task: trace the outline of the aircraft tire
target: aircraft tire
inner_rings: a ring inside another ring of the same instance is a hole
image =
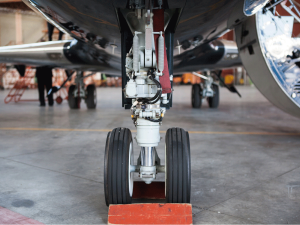
[[[73,94],[76,88],[76,86],[74,85],[70,85],[68,93],[68,102],[70,109],[76,109],[80,108],[78,106],[78,104],[79,106],[78,101],[81,101],[77,98],[79,97],[75,97],[74,94]]]
[[[192,95],[191,93],[192,101],[192,107],[195,108],[201,108],[202,102],[202,97],[201,92],[202,94],[202,89],[200,85],[201,84],[193,84],[192,87]]]
[[[214,96],[212,97],[208,97],[207,100],[210,108],[217,108],[219,105],[219,86],[215,84],[212,84],[212,88],[214,92]]]
[[[190,203],[191,187],[191,170],[190,147],[189,134],[184,130],[180,128],[171,128],[167,130],[165,139],[166,143],[166,148],[165,177],[165,187],[166,199],[168,203]]]
[[[132,199],[133,183],[133,173],[130,173],[130,165],[133,164],[133,147],[131,131],[126,128],[116,128],[108,133],[105,150],[104,175],[104,184],[105,198],[107,206],[111,204],[130,204]]]
[[[96,108],[97,100],[97,96],[96,89],[95,85],[91,84],[92,85],[88,85],[87,88],[86,93],[87,91],[86,104],[88,109],[94,109]]]

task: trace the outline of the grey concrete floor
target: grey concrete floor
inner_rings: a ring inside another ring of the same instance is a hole
[[[170,127],[181,127],[190,131],[192,164],[192,204],[195,224],[206,223],[238,224],[243,223],[265,223],[269,224],[300,223],[300,120],[286,114],[273,106],[253,87],[238,87],[243,97],[241,98],[221,88],[221,100],[219,109],[210,109],[204,101],[201,109],[192,109],[190,102],[190,86],[175,87],[174,98],[174,107],[166,113],[161,130],[165,131]],[[47,224],[80,224],[107,223],[107,215],[108,209],[105,204],[103,186],[103,155],[107,132],[100,129],[111,129],[121,126],[135,130],[128,111],[121,108],[121,88],[98,88],[98,105],[96,110],[87,110],[84,104],[80,110],[70,110],[66,101],[53,107],[39,108],[37,102],[28,102],[4,104],[3,100],[8,91],[0,91],[0,164],[0,206]],[[37,98],[37,90],[29,90],[24,97]],[[164,133],[158,153],[163,161]],[[136,158],[138,149],[135,144]],[[66,128],[75,130],[59,130]],[[162,175],[158,179],[165,179]]]

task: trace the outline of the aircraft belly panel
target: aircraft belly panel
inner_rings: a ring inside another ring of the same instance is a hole
[[[126,1],[116,0],[112,1],[96,0],[23,0],[26,4],[36,7],[43,16],[48,17],[57,24],[73,35],[73,36],[86,41],[93,39],[106,39],[111,44],[116,44],[115,54],[120,54],[120,33],[118,21],[114,7],[124,7]],[[242,12],[243,8],[237,9],[235,7],[240,0],[204,0],[200,1],[188,0],[168,0],[168,4],[170,8],[184,8],[175,34],[175,39],[181,41],[192,38],[196,36],[200,36],[204,39],[212,38],[228,28],[228,21],[230,17],[238,11]],[[107,48],[112,48],[109,44]]]
[[[40,13],[50,21],[63,28],[65,32],[78,39],[86,41],[91,40],[101,40],[99,39],[107,40],[117,45],[115,50],[115,54],[120,54],[120,32],[114,6],[111,1],[87,0],[81,1],[83,0],[23,0],[28,5],[37,8]],[[107,48],[112,48],[109,44]]]
[[[204,40],[211,38],[221,32],[222,32],[228,28],[227,22],[231,15],[233,11],[234,7],[240,0],[207,0],[199,1],[187,0],[186,4],[181,16],[175,35],[175,39],[181,41],[192,38],[196,36],[201,35]],[[243,9],[241,6],[241,12]]]

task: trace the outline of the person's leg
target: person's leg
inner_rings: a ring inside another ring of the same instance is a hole
[[[45,106],[45,99],[44,94],[45,96],[44,89],[44,81],[42,77],[37,77],[38,88],[39,96],[40,106]]]
[[[59,31],[59,36],[58,40],[62,40],[63,34],[65,34],[61,31]]]
[[[52,41],[52,37],[54,28],[54,26],[48,22],[47,24],[48,26],[48,37],[49,41]]]
[[[52,76],[47,76],[45,77],[46,81],[45,83],[47,92],[47,94],[52,87]],[[48,97],[48,102],[49,106],[53,106],[54,102],[53,98],[53,94],[51,93]]]

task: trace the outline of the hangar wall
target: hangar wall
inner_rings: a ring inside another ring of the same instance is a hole
[[[19,38],[23,44],[37,42],[41,38],[42,38],[46,29],[46,23],[44,19],[38,16],[15,11],[11,12],[4,12],[0,9],[0,46],[19,44],[17,38]],[[17,35],[20,31],[22,35]]]

